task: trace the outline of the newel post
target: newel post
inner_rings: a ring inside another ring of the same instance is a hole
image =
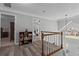
[[[40,55],[44,56],[44,40],[43,42],[44,36],[42,32],[41,31],[41,35],[42,45],[42,54]]]
[[[61,32],[61,48],[63,48],[63,32]]]

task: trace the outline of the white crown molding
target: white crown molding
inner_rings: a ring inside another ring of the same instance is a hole
[[[43,19],[52,20],[50,18],[46,17],[44,17],[32,14],[28,13],[27,13],[20,11],[13,9],[6,8],[4,7],[0,7],[0,10],[5,11],[11,12],[19,14],[26,15],[34,17],[43,18]]]

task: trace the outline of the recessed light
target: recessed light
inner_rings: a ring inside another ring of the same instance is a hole
[[[45,11],[47,10],[42,10],[43,13],[47,12]]]

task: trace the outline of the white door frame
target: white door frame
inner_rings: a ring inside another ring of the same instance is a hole
[[[0,13],[0,17],[1,19],[1,14],[4,14],[11,15],[15,16],[14,25],[15,28],[13,29],[16,29],[16,19],[17,19],[15,14],[9,13],[9,11],[7,12],[1,11]],[[16,46],[16,30],[14,30],[14,43]],[[1,40],[0,43],[1,45]]]

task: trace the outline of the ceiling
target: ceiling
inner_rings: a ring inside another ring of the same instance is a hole
[[[12,9],[14,9],[22,12],[27,13],[38,16],[42,16],[41,17],[53,20],[57,20],[62,18],[69,17],[77,15],[79,15],[79,3],[12,3]]]

